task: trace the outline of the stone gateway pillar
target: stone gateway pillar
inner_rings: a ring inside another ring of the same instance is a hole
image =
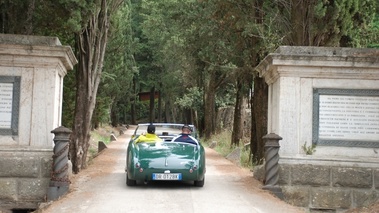
[[[68,70],[72,70],[77,61],[70,47],[62,46],[58,38],[54,37],[28,36],[20,35],[0,34],[0,163],[2,167],[0,171],[0,209],[36,209],[38,204],[45,201],[52,168],[52,160],[54,143],[51,131],[61,126],[62,108],[63,79]]]
[[[269,54],[256,68],[260,76],[264,78],[269,87],[268,94],[268,115],[267,132],[277,134],[283,139],[279,141],[280,149],[277,157],[275,153],[268,158],[278,163],[279,167],[269,165],[270,171],[278,171],[279,176],[271,172],[269,186],[276,185],[282,189],[284,200],[292,204],[312,210],[337,211],[366,206],[379,200],[379,49],[373,48],[312,47],[304,46],[281,46],[274,52]]]
[[[282,138],[274,133],[270,133],[262,137],[265,141],[265,186],[262,188],[270,191],[278,197],[282,199],[283,199],[283,194],[281,189],[278,184],[279,178],[279,163],[278,165],[279,159],[279,149],[280,147],[279,142]]]
[[[54,140],[55,145],[54,148],[53,162],[52,164],[51,179],[47,195],[47,199],[48,201],[57,199],[68,192],[70,182],[69,177],[69,165],[68,161],[69,143],[70,136],[72,131],[69,129],[61,126],[50,132],[52,132],[55,135]]]

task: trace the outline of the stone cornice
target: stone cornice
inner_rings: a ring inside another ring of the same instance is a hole
[[[280,46],[275,52],[268,55],[255,69],[259,74],[260,77],[264,77],[267,83],[270,84],[274,82],[281,76],[303,77],[322,78],[362,78],[379,79],[379,50],[377,49],[335,48],[337,47],[313,47],[291,46]]]
[[[17,66],[19,62],[23,66],[28,65],[25,64],[26,60],[30,60],[30,58],[42,58],[41,60],[37,60],[32,63],[43,63],[43,61],[49,59],[58,58],[67,70],[72,70],[74,65],[78,63],[70,46],[47,46],[29,45],[7,44],[0,44],[0,50],[1,60],[5,60],[13,66]],[[28,59],[24,58],[28,55]]]

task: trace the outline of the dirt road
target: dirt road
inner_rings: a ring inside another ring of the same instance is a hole
[[[252,177],[252,173],[235,165],[211,149],[206,149],[207,165],[206,181],[204,187],[194,187],[192,183],[166,182],[155,182],[128,188],[125,183],[125,163],[127,142],[133,130],[129,129],[98,156],[89,167],[73,177],[70,192],[60,199],[37,211],[41,213],[49,213],[84,212],[89,213],[96,212],[144,212],[165,213],[169,212],[184,213],[201,213],[205,212],[272,213],[282,212],[293,213],[300,213],[305,211],[287,204],[269,193],[261,189],[262,185]]]

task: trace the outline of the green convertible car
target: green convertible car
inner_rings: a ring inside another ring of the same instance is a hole
[[[138,136],[142,135],[145,136],[150,124],[148,123],[138,125],[128,145],[126,160],[126,182],[127,186],[133,186],[137,184],[137,181],[143,182],[154,181],[193,181],[195,186],[202,187],[204,186],[206,168],[205,161],[205,153],[204,148],[200,142],[198,142],[196,128],[192,125],[186,126],[182,124],[162,123],[154,123],[155,134],[157,137],[148,141],[141,141]],[[181,134],[184,127],[190,128],[191,132],[187,134]]]

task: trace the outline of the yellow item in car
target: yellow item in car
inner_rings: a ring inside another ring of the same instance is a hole
[[[140,135],[135,141],[135,143],[144,142],[162,142],[163,140],[156,135],[154,134],[147,133],[144,135]]]

